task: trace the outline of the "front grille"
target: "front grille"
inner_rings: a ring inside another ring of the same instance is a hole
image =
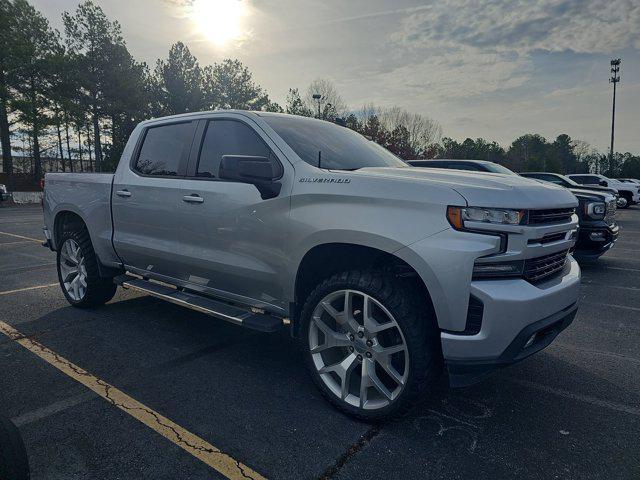
[[[575,211],[575,208],[564,208],[560,209],[530,210],[528,213],[528,224],[533,225],[550,224],[566,222],[570,220]]]
[[[549,243],[563,240],[566,238],[567,232],[558,232],[560,233],[549,234],[545,235],[542,239],[532,239],[528,240],[528,244],[545,244]]]
[[[610,225],[614,224],[615,219],[615,215],[617,207],[616,201],[615,199],[608,202],[607,201],[606,207],[605,218],[605,222]]]
[[[568,250],[564,250],[556,253],[540,257],[525,260],[523,277],[528,281],[534,283],[550,277],[558,273],[564,268],[567,258]]]

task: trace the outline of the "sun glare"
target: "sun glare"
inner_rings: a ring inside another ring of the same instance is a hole
[[[243,25],[243,21],[248,12],[247,6],[245,0],[194,0],[192,6],[190,16],[201,34],[208,40],[218,46],[224,46],[233,41],[240,41],[245,35],[245,30]]]

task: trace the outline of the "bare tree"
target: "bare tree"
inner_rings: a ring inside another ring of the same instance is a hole
[[[320,105],[320,117],[330,119],[344,116],[347,110],[347,106],[342,97],[338,92],[334,84],[331,80],[320,78],[316,78],[308,87],[305,97],[305,103],[308,109],[317,114],[318,110],[318,105]],[[313,98],[315,95],[320,95],[318,99]]]
[[[392,131],[399,127],[405,128],[408,132],[408,138],[410,147],[416,152],[423,152],[431,145],[440,141],[442,130],[441,126],[434,120],[427,116],[415,113],[411,113],[397,106],[380,109],[379,116],[381,123],[388,131]]]

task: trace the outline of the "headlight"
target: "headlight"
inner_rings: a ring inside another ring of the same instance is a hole
[[[601,202],[588,202],[584,204],[585,214],[594,219],[604,219],[606,212],[606,205]]]
[[[447,217],[450,224],[457,230],[463,230],[467,229],[466,222],[483,223],[506,225],[518,225],[522,223],[526,216],[525,210],[503,209],[475,207],[463,207],[449,206],[447,210]]]

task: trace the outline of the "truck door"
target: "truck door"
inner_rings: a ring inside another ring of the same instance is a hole
[[[283,282],[286,267],[285,244],[290,204],[289,195],[284,186],[276,198],[263,199],[255,185],[222,180],[217,176],[222,155],[274,156],[274,160],[286,167],[284,178],[292,167],[286,160],[275,157],[275,146],[250,120],[229,115],[201,121],[199,128],[199,146],[192,151],[187,178],[183,184],[183,201],[180,206],[183,223],[181,248],[185,255],[181,278],[203,291],[255,305],[284,307]]]
[[[183,256],[181,242],[181,222],[182,192],[188,159],[197,121],[183,121],[149,126],[143,131],[130,163],[119,166],[114,179],[112,202],[114,229],[113,241],[116,252],[128,268],[137,273],[147,272],[157,275],[172,277],[179,271]]]

